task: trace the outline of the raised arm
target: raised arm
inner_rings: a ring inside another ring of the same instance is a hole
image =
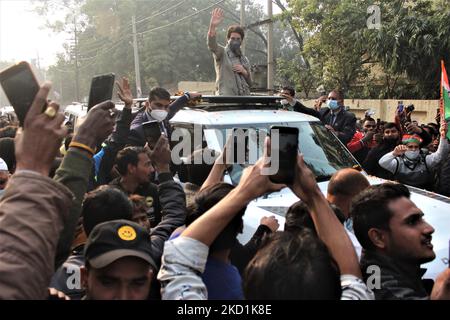
[[[89,178],[91,173],[93,152],[97,146],[102,143],[107,136],[112,132],[114,124],[114,105],[111,101],[98,104],[90,110],[82,124],[76,131],[67,154],[57,171],[54,179],[64,185],[71,190],[75,197],[74,201],[70,207],[70,212],[65,224],[64,229],[59,238],[57,253],[56,252],[55,266],[58,267],[66,260],[70,253],[70,248],[74,237],[75,231],[81,212],[81,207],[83,199],[88,187]]]
[[[318,236],[325,244],[338,265],[342,275],[351,275],[361,279],[362,278],[358,258],[352,243],[345,230],[343,225],[339,221],[319,187],[316,181],[313,172],[306,166],[302,155],[298,155],[296,178],[294,184],[290,187],[295,194],[303,201],[307,204],[317,232]]]
[[[404,145],[399,145],[395,147],[394,151],[388,153],[383,156],[379,161],[379,165],[384,169],[394,174],[396,173],[399,164],[399,160],[396,158],[401,156],[407,151],[407,147]]]
[[[263,175],[262,171],[268,161],[265,156],[253,166],[246,169],[241,178],[239,185],[217,204],[192,223],[177,239],[166,242],[162,259],[162,266],[157,278],[162,284],[162,299],[207,299],[206,288],[199,275],[204,271],[209,247],[220,233],[240,210],[246,206],[250,201],[265,193],[281,189],[283,185],[275,185],[271,183],[267,175]]]
[[[153,257],[158,265],[162,255],[165,241],[168,240],[173,231],[185,223],[186,213],[186,197],[181,185],[175,182],[170,171],[170,150],[167,138],[162,134],[151,154],[151,160],[158,174],[160,184],[158,186],[159,201],[161,205],[162,215],[161,221],[151,232],[152,251]]]
[[[224,53],[224,49],[217,44],[216,35],[216,28],[222,23],[224,18],[224,14],[223,10],[219,8],[215,8],[212,13],[209,29],[208,31],[207,42],[209,50],[214,54],[217,60],[221,60]]]
[[[15,140],[17,164],[16,172],[10,180],[0,203],[0,299],[46,299],[48,295],[48,286],[54,270],[55,253],[59,235],[67,218],[68,211],[72,198],[72,194],[67,188],[47,177],[53,162],[67,129],[61,126],[65,117],[58,112],[59,106],[53,103],[49,104],[45,113],[40,112],[47,101],[50,85],[45,83],[40,89],[25,119],[23,131],[19,130]]]
[[[446,138],[448,127],[447,123],[443,122],[442,124],[441,122],[440,136],[440,140],[438,148],[436,152],[431,154],[432,155],[428,155],[425,159],[427,166],[431,169],[435,167],[440,163],[446,158],[448,154],[450,149],[450,145],[448,139]]]

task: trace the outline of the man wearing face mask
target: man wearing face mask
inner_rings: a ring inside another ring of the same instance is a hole
[[[137,115],[131,124],[129,137],[128,141],[130,145],[139,146],[144,146],[146,142],[145,136],[143,131],[142,124],[146,122],[156,120],[160,122],[161,132],[164,132],[170,141],[171,133],[171,129],[169,125],[169,120],[182,108],[187,104],[189,100],[201,97],[201,94],[192,92],[190,93],[186,93],[175,101],[171,103],[171,97],[169,92],[163,88],[156,87],[151,89],[148,100],[146,103],[146,109],[137,114]]]
[[[446,137],[447,129],[447,123],[441,124],[440,139],[440,143],[437,152],[427,155],[420,154],[420,146],[422,139],[416,135],[403,135],[402,144],[397,146],[394,150],[381,158],[379,162],[380,166],[389,171],[393,174],[395,179],[401,183],[420,188],[430,188],[433,184],[433,176],[430,172],[441,163],[447,156],[450,149],[450,145]]]
[[[224,14],[222,9],[217,8],[213,10],[207,40],[207,44],[209,49],[213,54],[215,64],[216,76],[216,95],[238,96],[250,95],[250,87],[252,83],[250,69],[250,61],[241,53],[241,45],[245,35],[242,27],[238,26],[229,26],[227,33],[227,43],[226,47],[218,46],[216,38],[216,29],[222,22],[224,18]]]
[[[344,109],[344,101],[343,94],[336,90],[334,90],[329,93],[327,103],[328,108],[322,108],[320,112],[322,116],[322,121],[325,125],[325,127],[334,133],[345,146],[350,141],[356,132],[356,118],[354,114],[349,112]]]

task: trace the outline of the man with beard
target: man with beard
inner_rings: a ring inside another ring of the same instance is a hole
[[[379,165],[379,160],[386,154],[394,150],[394,149],[399,143],[400,133],[395,123],[390,122],[385,124],[383,131],[383,140],[379,145],[375,147],[370,150],[362,165],[365,171],[371,175],[379,177],[384,179],[388,179],[392,178],[392,173],[386,170]]]
[[[369,151],[376,146],[376,142],[374,138],[376,131],[377,126],[375,120],[369,117],[364,120],[363,126],[361,131],[357,131],[350,142],[347,145],[347,147],[351,153],[352,153],[359,163],[363,162],[367,156]]]
[[[216,38],[216,29],[222,22],[224,18],[224,14],[222,9],[217,8],[213,10],[207,39],[208,48],[213,54],[215,64],[216,76],[216,95],[239,96],[250,95],[251,77],[249,60],[242,53],[240,48],[245,35],[243,28],[239,26],[229,26],[227,33],[227,45],[224,47],[218,45]]]

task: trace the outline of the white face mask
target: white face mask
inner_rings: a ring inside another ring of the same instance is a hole
[[[152,110],[150,114],[155,120],[162,121],[166,119],[168,114],[168,112],[164,110],[160,110],[156,109],[158,110]]]
[[[415,160],[419,157],[420,153],[420,150],[417,150],[413,151],[406,151],[405,153],[405,157],[409,159],[410,160]]]
[[[288,105],[289,103],[290,102],[286,99],[283,99],[279,102],[283,105]]]

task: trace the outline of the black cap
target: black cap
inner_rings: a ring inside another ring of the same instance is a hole
[[[89,265],[97,269],[103,268],[121,258],[131,256],[141,258],[147,262],[156,270],[156,265],[151,255],[151,243],[149,234],[147,230],[139,225],[133,222],[125,220],[116,220],[99,224],[94,228],[90,234],[84,249],[84,256]]]

